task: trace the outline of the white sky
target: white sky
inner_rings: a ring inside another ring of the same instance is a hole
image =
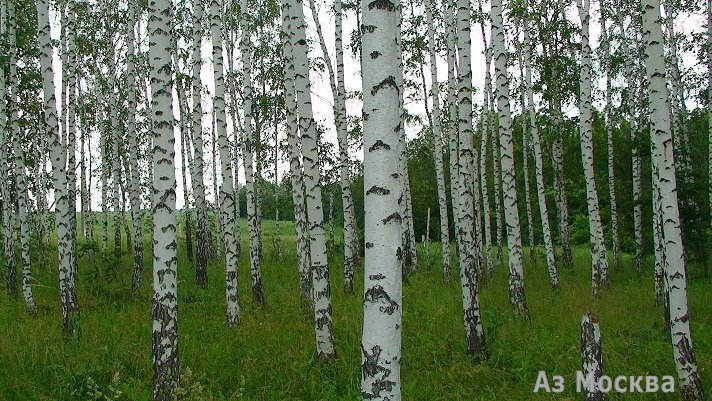
[[[337,145],[332,109],[333,100],[327,72],[319,73],[312,70],[310,78],[312,87],[312,101],[315,118],[326,129],[325,140]],[[484,84],[485,68],[480,24],[472,24],[472,66],[475,103],[481,104]],[[326,45],[330,52],[331,60],[335,63],[334,44],[334,18],[327,9],[327,3],[323,0],[316,0]],[[347,92],[361,90],[360,66],[357,60],[353,58],[349,49],[345,47],[345,82]],[[684,14],[679,16],[676,21],[676,30],[689,34],[702,31],[706,22],[704,16]],[[208,38],[204,38],[202,52],[204,62],[201,76],[210,93],[214,91],[211,48]],[[599,43],[600,27],[597,1],[591,3],[591,45],[595,53]],[[305,0],[305,14],[309,28],[306,35],[312,40],[310,59],[321,55],[314,23]],[[180,162],[181,153],[179,136],[176,137],[176,149],[177,207],[183,208],[182,180]],[[343,28],[344,47],[350,42],[350,36],[356,25],[355,14],[344,12]],[[210,158],[210,148],[206,145],[206,165],[205,176],[208,200],[213,200],[212,170],[209,166]],[[55,85],[58,97],[61,89],[61,63],[56,50],[53,62],[55,71]],[[680,52],[683,70],[698,68],[694,54]],[[92,211],[100,209],[100,200],[99,179],[95,177],[93,181]],[[361,116],[361,102],[357,100],[347,100],[347,111],[350,116]],[[442,82],[447,79],[447,69],[446,60],[442,55],[438,55],[438,80]],[[410,103],[406,105],[408,112],[424,116],[424,103]],[[60,25],[56,13],[53,13],[52,38],[57,40],[60,35]],[[567,10],[568,18],[578,25],[578,13],[572,1]],[[204,125],[209,136],[211,131],[211,117],[207,114],[204,118]],[[281,161],[278,167],[280,181],[289,166]],[[212,110],[211,99],[204,99],[204,112],[209,114]],[[412,138],[418,130],[414,127],[406,127],[406,134]],[[92,138],[93,152],[98,157],[98,138]],[[600,79],[593,85],[602,91],[605,87],[605,81]],[[426,62],[425,70],[426,82],[430,87],[430,73]],[[564,112],[574,115],[578,114],[577,107],[573,106]],[[244,184],[244,172],[240,161],[239,181]],[[362,160],[362,151],[350,157]],[[514,67],[509,72],[519,78],[519,73]],[[695,107],[694,99],[689,99],[688,107]],[[512,109],[516,111],[516,102],[512,97]],[[228,132],[232,135],[231,123],[228,119]],[[489,3],[484,3],[485,12],[489,12]],[[599,97],[596,103],[596,107],[601,107],[602,103]],[[177,98],[174,97],[174,109],[177,109]],[[404,15],[409,15],[411,10],[404,10]],[[221,180],[218,167],[218,180]],[[142,30],[145,35],[145,26]]]

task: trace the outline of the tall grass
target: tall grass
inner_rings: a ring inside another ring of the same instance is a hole
[[[498,264],[495,276],[482,291],[481,300],[490,358],[480,362],[466,356],[459,281],[443,284],[437,244],[432,244],[427,252],[421,247],[421,264],[404,285],[402,375],[404,400],[568,400],[582,398],[575,391],[575,371],[580,368],[579,325],[581,315],[591,308],[601,317],[605,375],[675,375],[669,336],[664,331],[661,312],[654,304],[652,268],[649,263],[643,276],[635,275],[630,257],[626,255],[622,272],[612,271],[611,283],[599,301],[590,296],[590,255],[587,249],[576,249],[574,271],[561,270],[561,291],[552,294],[543,258],[537,266],[526,266],[526,289],[532,321],[524,324],[512,315],[508,301],[506,264]],[[274,223],[265,221],[262,269],[267,306],[261,308],[251,300],[246,223],[242,220],[242,252],[239,265],[240,324],[233,330],[226,327],[224,311],[224,263],[220,258],[210,261],[208,288],[196,286],[193,266],[187,262],[183,240],[179,249],[179,340],[183,398],[187,400],[359,400],[363,270],[356,272],[356,295],[344,294],[341,255],[329,255],[337,359],[326,363],[316,360],[312,310],[299,299],[293,224],[280,222],[284,256],[276,261],[273,250]],[[51,249],[44,264],[33,266],[39,315],[35,320],[26,314],[22,300],[0,293],[0,400],[149,400],[151,393],[151,256],[148,241],[142,289],[131,292],[131,255],[126,251],[115,270],[105,266],[116,262],[88,252],[80,261],[78,286],[81,315],[80,336],[68,339],[62,336],[56,261]],[[689,288],[693,338],[707,394],[712,392],[712,283],[691,281]],[[567,387],[562,395],[533,394],[532,390],[539,370],[564,376]],[[679,394],[609,395],[609,399],[642,400],[678,400]]]

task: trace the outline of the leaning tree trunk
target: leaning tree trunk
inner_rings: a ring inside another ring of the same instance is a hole
[[[140,197],[141,187],[141,182],[139,163],[139,156],[138,133],[136,129],[136,118],[137,96],[135,87],[137,83],[135,67],[135,36],[134,27],[138,17],[135,3],[131,2],[129,6],[129,21],[127,34],[128,40],[127,59],[126,63],[127,67],[126,75],[129,81],[127,87],[128,114],[127,130],[130,165],[130,199],[134,241],[133,242],[134,247],[133,251],[134,255],[132,287],[135,289],[140,288],[143,268],[143,226],[141,216],[141,201]]]
[[[318,35],[321,48],[329,74],[334,104],[333,109],[339,149],[339,178],[341,187],[344,223],[344,288],[347,293],[353,293],[353,281],[355,233],[355,224],[354,209],[349,176],[348,135],[344,73],[342,18],[342,5],[341,0],[336,0],[334,4],[335,8],[335,19],[336,74],[334,69],[325,43],[314,0],[310,0],[310,6]],[[330,234],[330,239],[334,237]]]
[[[311,268],[313,281],[313,287],[317,354],[320,359],[332,358],[335,354],[332,327],[331,296],[326,246],[320,177],[316,123],[313,116],[308,60],[307,56],[306,25],[301,1],[289,0],[288,14],[292,20],[293,34],[292,46],[295,66],[295,86],[297,98],[297,110],[304,162],[304,178],[306,190],[306,196],[308,231],[310,242]]]
[[[176,232],[177,221],[176,212],[176,195],[175,158],[172,101],[173,80],[172,75],[171,57],[172,7],[170,0],[156,0],[149,3],[148,10],[149,56],[151,83],[151,112],[150,117],[153,140],[153,222],[154,226],[153,261],[153,401],[171,401],[179,380],[178,339],[177,267]]]
[[[532,145],[535,163],[536,184],[538,204],[546,254],[547,266],[552,287],[555,291],[559,285],[554,248],[548,213],[548,209],[545,192],[544,169],[541,142],[536,119],[536,112],[531,81],[531,51],[533,43],[530,40],[529,29],[525,21],[524,32],[524,41],[525,83],[528,101],[528,107],[525,112],[528,120],[532,139]],[[529,9],[527,4],[526,12],[529,16]]]
[[[612,247],[615,269],[621,269],[621,262],[620,245],[617,206],[615,186],[614,151],[612,119],[612,94],[610,40],[607,32],[606,19],[606,7],[604,3],[601,3],[601,45],[603,48],[602,62],[604,65],[606,77],[605,101],[606,103],[604,111],[607,142],[607,154],[608,184],[610,204],[611,222]]]
[[[285,67],[285,108],[287,123],[287,138],[290,163],[290,181],[292,188],[292,198],[294,206],[297,254],[297,264],[299,276],[299,285],[301,298],[305,301],[313,302],[311,294],[311,277],[309,253],[307,238],[307,226],[304,193],[304,185],[302,176],[301,155],[298,143],[298,122],[296,96],[294,84],[295,74],[291,34],[292,36],[293,29],[291,25],[292,21],[288,14],[290,6],[286,2],[282,2],[282,25],[284,41],[283,48]]]
[[[594,297],[600,295],[601,287],[607,282],[608,270],[607,253],[604,241],[598,198],[594,173],[592,129],[593,119],[591,93],[591,49],[589,43],[589,27],[590,17],[589,12],[590,0],[577,0],[577,5],[582,26],[582,46],[580,88],[580,139],[582,159],[586,184],[587,203],[592,261],[592,289]]]
[[[181,181],[183,192],[185,223],[186,247],[187,258],[189,262],[193,261],[192,219],[192,215],[190,205],[190,192],[188,184],[188,176],[191,172],[189,165],[190,163],[190,154],[187,148],[187,139],[189,127],[188,124],[188,115],[190,111],[188,104],[184,79],[182,72],[176,71],[176,84],[178,96],[180,113],[179,129],[181,152],[181,167],[182,179]],[[175,55],[175,63],[176,69],[179,69],[178,57]],[[230,156],[231,166],[233,158]],[[176,48],[176,54],[179,49]]]
[[[401,401],[400,365],[401,361],[402,280],[401,237],[402,216],[399,201],[402,197],[401,180],[398,176],[401,171],[399,149],[400,133],[403,129],[401,113],[402,80],[400,30],[400,5],[387,0],[377,6],[364,0],[361,5],[363,20],[362,52],[374,56],[362,58],[362,71],[364,94],[364,180],[366,213],[365,222],[366,246],[364,276],[364,320],[361,345],[362,366],[361,389],[363,399]]]
[[[516,314],[524,319],[528,319],[529,315],[524,288],[523,260],[519,214],[517,206],[517,195],[515,183],[515,173],[511,116],[509,98],[509,86],[507,77],[505,39],[502,4],[500,0],[493,0],[492,5],[492,36],[495,61],[495,70],[497,94],[497,104],[499,111],[499,146],[501,150],[500,162],[503,182],[505,220],[506,218],[509,267],[509,288],[510,302]]]
[[[458,113],[459,177],[458,181],[459,191],[459,213],[457,223],[462,239],[460,252],[465,254],[459,259],[465,263],[460,265],[460,277],[463,293],[464,321],[468,354],[487,355],[487,351],[479,304],[478,261],[476,253],[477,246],[474,235],[475,226],[474,215],[473,176],[475,172],[473,166],[474,161],[472,113],[472,85],[470,23],[470,0],[458,0],[456,17],[457,25],[458,75],[458,96],[457,101]]]
[[[244,121],[244,147],[243,151],[246,187],[247,214],[249,238],[249,251],[253,298],[259,303],[264,303],[264,297],[261,280],[260,257],[260,234],[257,198],[257,188],[259,181],[255,179],[255,173],[253,165],[253,151],[255,135],[252,125],[252,107],[253,103],[251,71],[251,45],[248,25],[249,19],[248,4],[247,0],[242,0],[241,17],[242,36],[240,44],[243,62],[243,86],[244,90],[243,99]],[[257,163],[261,163],[258,158]]]
[[[691,337],[690,319],[687,301],[687,290],[686,267],[683,249],[678,202],[674,150],[670,147],[671,139],[670,103],[666,83],[662,31],[660,23],[660,0],[643,0],[643,17],[644,37],[646,45],[646,72],[648,80],[648,86],[651,132],[651,148],[654,176],[656,186],[654,195],[662,212],[662,222],[665,245],[664,262],[669,304],[670,330],[675,364],[680,382],[680,391],[684,400],[704,400],[703,388],[697,365]]]
[[[205,195],[204,170],[203,133],[202,120],[203,116],[202,101],[202,85],[200,74],[202,63],[201,53],[203,9],[201,1],[195,1],[192,31],[193,49],[192,72],[192,100],[193,104],[191,141],[194,154],[191,180],[196,210],[197,233],[196,238],[197,245],[196,249],[195,272],[196,283],[205,287],[208,281],[207,266],[210,255],[210,232],[206,199]]]
[[[74,333],[79,317],[79,309],[76,296],[75,273],[72,267],[71,250],[70,214],[75,212],[69,203],[67,189],[66,158],[66,150],[60,141],[59,128],[55,98],[54,77],[52,62],[52,54],[53,50],[50,35],[49,7],[48,0],[39,0],[37,4],[38,39],[40,47],[40,65],[42,76],[44,105],[43,104],[46,135],[50,138],[50,154],[52,165],[55,195],[55,218],[58,242],[59,287],[62,307],[63,327],[64,332],[69,334]]]
[[[238,285],[237,269],[238,265],[237,254],[237,246],[235,238],[234,199],[230,145],[227,134],[225,95],[225,84],[223,74],[223,53],[221,31],[222,22],[221,3],[217,0],[210,0],[210,13],[214,78],[215,82],[215,91],[213,100],[221,167],[222,183],[219,196],[220,210],[222,224],[226,266],[226,315],[228,326],[233,327],[239,320]]]
[[[441,124],[441,119],[439,85],[437,77],[436,47],[433,14],[438,10],[434,0],[427,0],[426,7],[426,13],[428,32],[428,46],[430,57],[431,85],[432,115],[432,139],[434,148],[440,222],[441,244],[441,252],[443,268],[443,276],[446,283],[451,280],[449,225],[448,217],[447,196],[443,163],[443,134]]]

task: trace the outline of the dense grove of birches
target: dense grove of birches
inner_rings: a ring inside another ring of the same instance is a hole
[[[75,337],[81,326],[81,300],[76,289],[78,254],[120,254],[124,245],[133,255],[131,288],[153,285],[153,376],[153,399],[171,400],[179,383],[178,346],[177,241],[185,237],[188,258],[200,286],[225,286],[225,325],[240,325],[240,298],[251,296],[259,306],[267,301],[261,271],[264,220],[295,221],[298,282],[293,286],[313,312],[316,354],[321,361],[335,358],[331,288],[338,285],[363,300],[362,399],[400,400],[402,282],[418,268],[421,242],[439,250],[442,280],[462,287],[465,352],[485,359],[489,353],[478,295],[498,265],[508,270],[510,303],[523,325],[529,318],[523,263],[545,264],[553,292],[560,291],[560,270],[573,268],[572,247],[590,244],[592,295],[604,298],[624,255],[631,255],[641,284],[655,286],[656,301],[662,309],[683,400],[705,400],[690,327],[696,316],[688,312],[687,281],[712,279],[707,248],[712,236],[711,1],[528,0],[506,1],[365,0],[361,2],[309,0],[151,0],[147,1],[1,0],[0,103],[0,183],[4,287],[27,305],[28,320],[39,314],[32,291],[38,249],[55,249],[48,263],[58,270],[63,332]],[[218,259],[225,268],[225,283],[207,282],[207,261]],[[249,269],[251,294],[238,293],[238,270]],[[315,119],[316,97],[327,99],[329,119]],[[582,309],[586,330],[598,332],[598,317]],[[330,264],[327,249],[343,252],[343,265]],[[364,275],[364,294],[353,293],[355,273]],[[249,239],[242,250],[239,226],[246,220]],[[312,83],[328,80],[330,91],[317,94]],[[279,258],[284,247],[278,234],[270,239]],[[344,283],[329,280],[333,269],[343,269]],[[473,58],[473,40],[482,41],[483,54]],[[144,249],[144,225],[151,227],[150,248]],[[586,388],[588,399],[600,399],[600,388]],[[601,363],[584,354],[583,369]],[[334,243],[335,226],[343,227],[343,241]],[[240,252],[248,254],[249,266],[237,265]],[[600,334],[582,336],[583,341],[600,341]],[[144,265],[143,251],[150,253],[153,263]],[[362,73],[361,83],[352,82],[355,71]],[[358,28],[347,32],[344,21]]]

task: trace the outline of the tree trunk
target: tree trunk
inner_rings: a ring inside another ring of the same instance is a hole
[[[148,9],[149,55],[152,100],[151,121],[151,128],[153,139],[153,220],[154,228],[153,257],[153,373],[153,401],[168,401],[173,399],[173,394],[179,383],[178,339],[177,258],[176,240],[177,236],[175,158],[172,101],[173,80],[171,61],[171,51],[172,14],[172,6],[170,0],[157,0],[149,3]]]
[[[519,214],[517,206],[517,195],[515,183],[515,173],[509,91],[506,67],[507,63],[506,59],[505,38],[502,4],[500,0],[493,0],[492,5],[492,32],[497,93],[497,104],[499,112],[499,145],[501,152],[500,164],[502,173],[504,198],[504,206],[507,229],[508,256],[509,264],[509,289],[510,301],[516,315],[528,320],[529,314],[524,290],[523,263]]]
[[[599,385],[599,381],[603,373],[602,366],[602,356],[601,337],[599,325],[599,319],[597,315],[590,311],[581,318],[581,342],[582,372],[586,382],[584,399],[587,401],[599,401],[603,400],[603,393]]]
[[[704,400],[702,383],[699,375],[692,343],[687,297],[686,267],[683,249],[677,193],[675,157],[671,144],[670,102],[665,80],[665,70],[662,31],[660,23],[660,0],[643,0],[643,17],[644,37],[646,45],[646,69],[648,85],[651,131],[651,149],[654,178],[657,182],[654,194],[662,212],[663,235],[665,243],[665,271],[667,287],[669,295],[670,330],[675,364],[680,382],[680,391],[684,400]]]
[[[532,138],[532,145],[535,163],[536,184],[538,204],[546,254],[547,266],[552,287],[554,290],[558,289],[559,283],[553,242],[548,213],[548,209],[545,192],[544,169],[541,143],[536,116],[536,111],[531,80],[531,51],[533,43],[530,40],[529,29],[525,19],[524,32],[524,41],[525,83],[528,102],[528,107],[525,111]],[[527,17],[529,14],[529,7],[527,3],[526,9]]]
[[[304,193],[304,185],[302,177],[301,154],[298,142],[298,122],[295,87],[294,88],[295,73],[292,43],[292,37],[293,32],[292,21],[288,14],[290,6],[287,2],[282,2],[282,25],[284,41],[283,48],[285,67],[285,108],[287,123],[287,138],[290,163],[290,181],[292,189],[292,198],[294,207],[299,284],[301,299],[313,303],[311,280],[312,282],[307,236],[307,226]],[[345,281],[353,281],[353,276],[345,277]]]
[[[243,86],[244,90],[243,99],[244,121],[244,147],[243,152],[246,186],[247,214],[249,238],[249,251],[253,298],[259,303],[264,303],[264,297],[261,280],[260,257],[260,227],[257,188],[259,184],[259,174],[255,174],[253,163],[253,153],[255,142],[255,133],[252,126],[252,111],[253,103],[251,71],[251,44],[249,36],[248,22],[249,16],[247,0],[242,0],[241,19],[242,34],[241,43],[241,50],[243,62]],[[259,156],[256,161],[259,166],[260,161]]]
[[[40,47],[40,66],[42,73],[44,108],[44,117],[46,133],[50,140],[52,166],[55,194],[55,207],[58,244],[59,284],[63,321],[63,329],[66,334],[73,334],[79,318],[79,309],[76,296],[75,277],[75,272],[72,267],[71,250],[70,216],[74,211],[70,204],[67,191],[66,156],[66,149],[62,145],[60,139],[55,97],[54,78],[52,63],[52,45],[50,37],[49,7],[48,0],[39,0],[37,4],[38,39]]]
[[[207,267],[210,256],[210,231],[204,181],[204,146],[202,121],[203,117],[202,100],[202,84],[200,74],[202,63],[201,53],[203,9],[202,2],[198,0],[193,3],[193,13],[192,38],[193,42],[192,77],[191,81],[193,110],[192,111],[192,146],[194,154],[191,180],[196,210],[197,227],[195,273],[196,283],[202,286],[206,286],[208,281]]]
[[[190,163],[190,154],[187,147],[187,139],[189,127],[188,115],[190,111],[188,104],[186,92],[186,87],[184,83],[184,77],[181,71],[177,71],[176,74],[176,83],[180,113],[179,131],[181,150],[181,167],[182,179],[181,181],[183,192],[185,223],[186,246],[187,258],[189,262],[193,262],[192,218],[190,203],[190,194],[188,184],[188,176],[191,172],[189,165]],[[179,60],[177,54],[175,57],[175,65],[177,70],[179,69]],[[233,158],[230,156],[231,166]],[[176,48],[176,54],[179,49]]]
[[[320,182],[320,169],[318,157],[316,123],[313,116],[307,52],[306,25],[301,1],[290,0],[287,6],[289,15],[292,20],[293,34],[292,46],[295,65],[295,84],[299,127],[301,134],[301,140],[304,162],[304,178],[307,196],[306,198],[308,230],[310,242],[311,267],[313,282],[316,341],[317,349],[317,354],[320,359],[327,359],[335,356],[332,327],[331,295],[324,228],[324,220]]]
[[[398,202],[403,196],[401,188],[402,180],[397,177],[402,171],[399,152],[401,130],[402,84],[400,29],[400,5],[387,0],[377,5],[365,1],[361,2],[362,22],[362,52],[373,56],[361,58],[364,95],[363,113],[364,121],[364,180],[366,213],[365,222],[366,248],[365,252],[364,318],[361,347],[362,372],[361,389],[363,399],[401,401],[400,365],[401,361],[402,309],[402,260],[401,256],[402,208]]]
[[[223,53],[221,32],[222,20],[221,3],[217,0],[211,0],[210,5],[210,20],[215,87],[214,97],[213,101],[219,147],[222,180],[219,197],[221,219],[223,227],[223,233],[226,267],[226,315],[228,326],[233,327],[239,320],[238,285],[237,270],[238,266],[237,253],[237,246],[235,238],[234,197],[232,174],[232,162],[230,152],[230,146],[227,135],[225,95],[225,84],[223,74]]]
[[[8,109],[10,113],[10,129],[15,159],[15,172],[17,189],[19,233],[22,267],[22,287],[23,297],[29,314],[33,317],[37,315],[37,308],[33,296],[31,284],[31,266],[29,240],[29,218],[27,192],[27,179],[25,168],[24,156],[21,144],[19,121],[19,101],[18,80],[16,59],[17,55],[16,36],[16,27],[15,5],[13,1],[7,1],[8,34],[9,48],[8,54],[9,62],[9,95],[10,103]],[[3,134],[7,135],[5,128],[5,117],[3,117],[2,125],[3,129]],[[3,87],[4,85],[4,77],[0,77]],[[14,266],[5,265],[15,271]],[[5,95],[4,87],[0,92]],[[3,199],[9,203],[9,198]]]
[[[589,27],[590,17],[589,12],[590,0],[577,0],[577,5],[582,26],[582,44],[580,90],[580,135],[581,151],[586,187],[587,204],[591,250],[592,254],[592,291],[594,296],[600,296],[601,287],[608,282],[608,267],[606,247],[604,241],[598,198],[594,173],[592,129],[593,119],[591,97],[591,49],[589,43]]]
[[[457,107],[458,111],[458,170],[459,174],[458,185],[459,194],[458,199],[459,204],[456,225],[461,237],[461,247],[460,252],[464,254],[460,259],[463,263],[460,267],[460,279],[463,292],[464,321],[466,337],[467,351],[469,355],[476,354],[487,356],[487,351],[482,320],[480,314],[478,277],[479,265],[476,251],[477,245],[475,237],[475,222],[473,186],[474,160],[472,114],[472,85],[470,23],[470,4],[468,0],[458,0],[456,8],[457,33],[458,69]]]
[[[610,204],[612,244],[613,250],[614,265],[617,270],[621,269],[620,239],[619,239],[617,206],[615,186],[614,151],[612,119],[612,87],[610,45],[610,41],[607,30],[606,21],[606,8],[605,3],[601,3],[601,45],[603,48],[603,68],[605,69],[606,81],[605,101],[606,103],[604,111],[607,142],[607,154],[608,184]]]
[[[135,25],[138,17],[135,3],[129,3],[129,21],[127,35],[128,48],[127,53],[127,70],[126,74],[129,80],[127,87],[128,113],[127,130],[130,165],[130,194],[131,214],[134,238],[133,243],[134,248],[132,288],[136,289],[141,286],[143,266],[143,226],[141,218],[141,180],[139,164],[139,148],[138,133],[136,129],[136,118],[137,96],[135,87],[137,83],[135,67]]]

